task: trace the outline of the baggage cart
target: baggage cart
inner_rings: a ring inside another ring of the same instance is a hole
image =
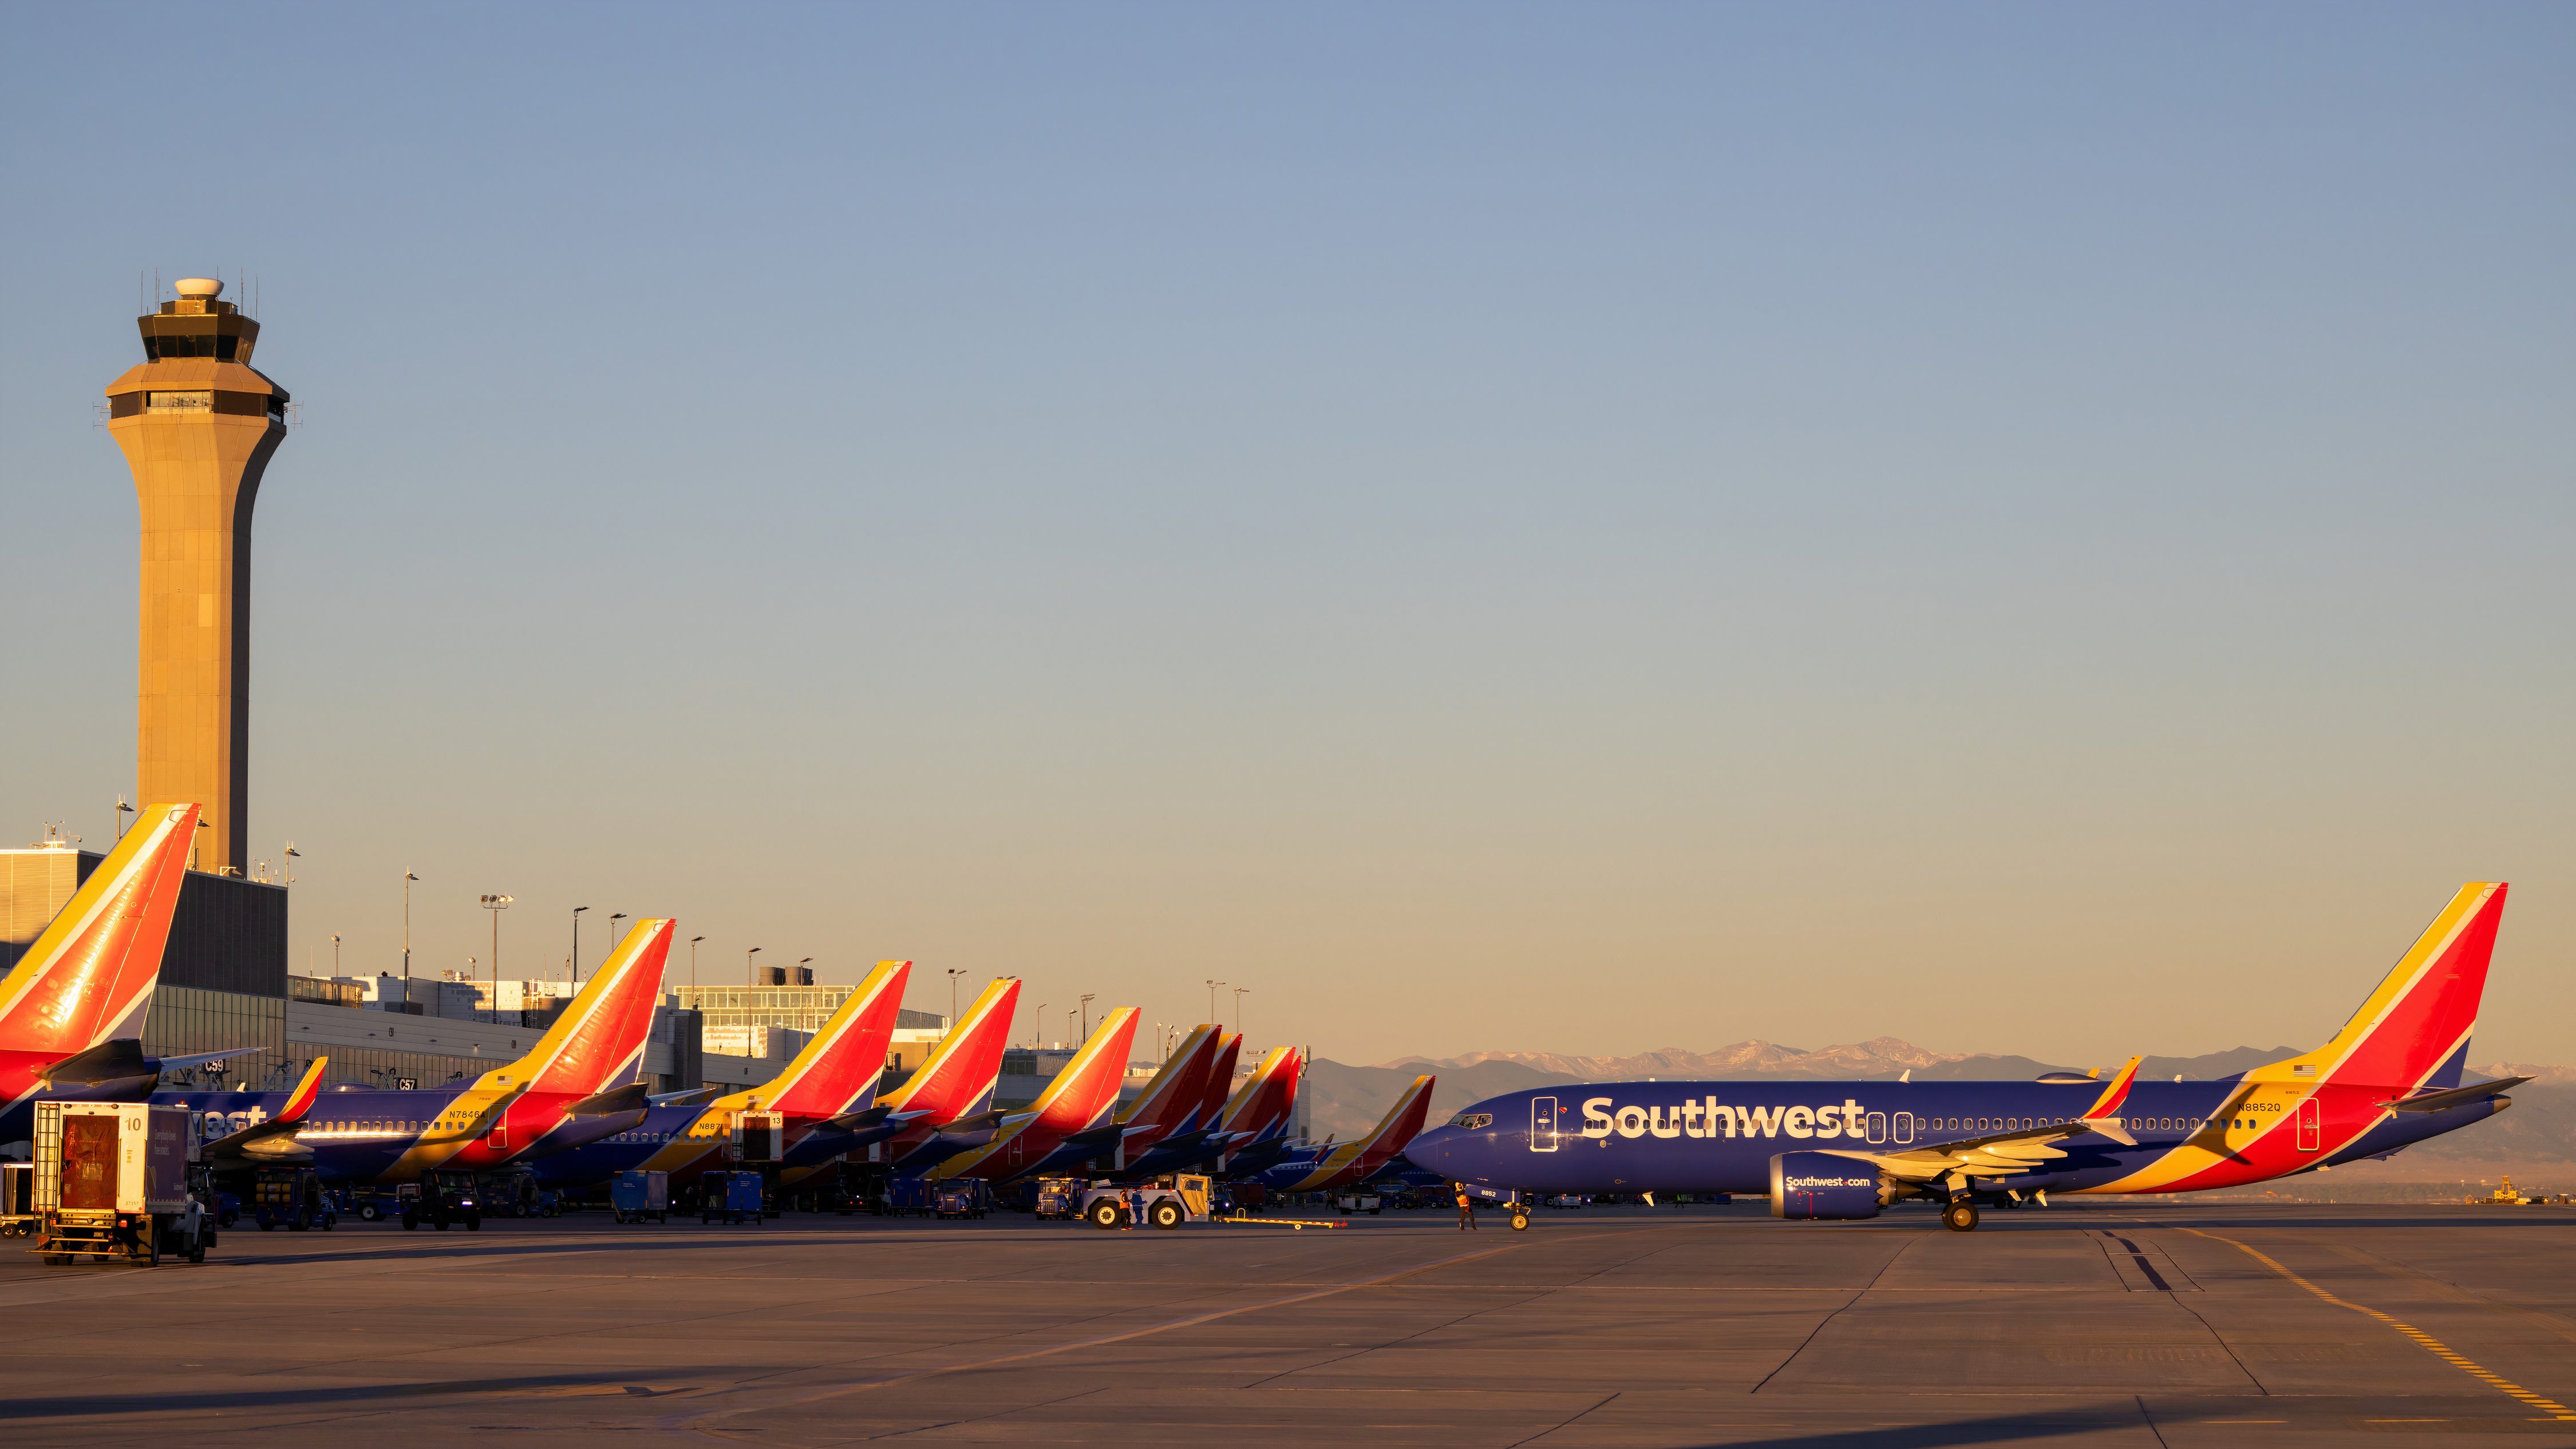
[[[669,1210],[668,1173],[660,1170],[628,1169],[619,1172],[611,1184],[611,1203],[616,1223],[651,1221],[666,1224]]]

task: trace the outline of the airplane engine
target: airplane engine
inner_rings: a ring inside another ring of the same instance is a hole
[[[1770,1160],[1770,1204],[1774,1217],[1804,1220],[1843,1220],[1876,1217],[1886,1198],[1877,1172],[1869,1163],[1827,1152],[1806,1151],[1777,1154]]]

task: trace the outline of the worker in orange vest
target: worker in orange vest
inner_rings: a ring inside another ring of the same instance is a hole
[[[1455,1184],[1455,1200],[1459,1213],[1459,1229],[1463,1231],[1480,1230],[1474,1219],[1472,1201],[1463,1184]]]

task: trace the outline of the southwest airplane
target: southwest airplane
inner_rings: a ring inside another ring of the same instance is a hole
[[[237,1155],[248,1161],[313,1165],[332,1181],[407,1182],[431,1168],[489,1170],[595,1140],[641,1121],[646,1103],[641,1083],[616,1085],[639,1067],[675,923],[667,918],[639,920],[617,950],[526,1055],[467,1084],[415,1090],[381,1090],[346,1083],[304,1104],[293,1131],[272,1131],[244,1141]],[[286,1115],[319,1077],[309,1070],[305,1082],[289,1093],[176,1091],[153,1094],[155,1103],[188,1106],[202,1115],[205,1137],[216,1140]]]
[[[1121,1155],[1112,1170],[1122,1176],[1143,1179],[1191,1169],[1213,1158],[1221,1148],[1216,1136],[1229,1095],[1242,1042],[1241,1033],[1220,1033],[1213,1056],[1199,1082],[1187,1116],[1159,1138],[1140,1147],[1132,1140],[1121,1142]],[[1134,1119],[1144,1115],[1145,1098],[1127,1116]]]
[[[1418,1075],[1368,1134],[1348,1144],[1293,1149],[1249,1179],[1281,1193],[1327,1191],[1365,1183],[1390,1165],[1422,1131],[1436,1078],[1431,1075]]]
[[[948,1031],[918,1069],[877,1104],[884,1114],[871,1121],[878,1108],[857,1115],[840,1131],[815,1131],[794,1151],[780,1176],[781,1188],[792,1187],[824,1171],[852,1151],[865,1149],[869,1162],[902,1164],[939,1138],[942,1132],[963,1123],[978,1124],[970,1142],[989,1141],[990,1121],[999,1117],[986,1111],[998,1086],[1001,1063],[1021,984],[1017,978],[995,978]]]
[[[1200,1121],[1211,1075],[1221,1055],[1230,1063],[1233,1054],[1222,1049],[1229,1038],[1219,1025],[1200,1025],[1179,1043],[1136,1100],[1115,1117],[1117,1132],[1104,1151],[1094,1151],[1092,1161],[1115,1171],[1142,1159],[1157,1146],[1191,1130]]]
[[[997,1183],[1052,1170],[1066,1170],[1115,1149],[1121,1127],[1111,1118],[1124,1078],[1139,1009],[1127,1006],[1111,1011],[1026,1111],[1002,1116],[990,1140],[927,1165],[920,1175],[932,1180],[979,1176]]]
[[[1293,1047],[1273,1048],[1226,1103],[1212,1141],[1219,1170],[1238,1175],[1249,1175],[1278,1162],[1294,1145],[1288,1135],[1293,1125],[1295,1102],[1302,1081],[1303,1055]]]
[[[1414,1165],[1464,1183],[1528,1194],[1659,1190],[1769,1194],[1775,1216],[1802,1219],[1863,1219],[1902,1199],[1937,1201],[1950,1230],[1974,1230],[1980,1204],[2065,1193],[2172,1193],[2243,1185],[2382,1155],[2495,1114],[2525,1077],[2460,1085],[2506,892],[2504,883],[2470,883],[2461,890],[2326,1046],[2216,1082],[2136,1083],[2136,1058],[2106,1086],[2080,1074],[2049,1074],[2036,1082],[1612,1083],[1519,1091],[1478,1103],[1405,1149]],[[1526,1228],[1526,1209],[1515,1208],[1513,1227]]]
[[[627,1169],[660,1170],[679,1183],[722,1164],[742,1112],[777,1112],[783,1115],[789,1163],[796,1163],[808,1137],[838,1140],[856,1120],[887,1115],[870,1111],[912,965],[909,961],[881,962],[777,1077],[757,1086],[698,1102],[650,1106],[639,1122],[600,1141],[544,1157],[534,1168],[541,1181],[569,1186],[594,1186]]]
[[[31,1137],[34,1100],[45,1097],[70,1100],[140,1100],[157,1085],[162,1071],[197,1065],[256,1048],[158,1060],[144,1056],[139,1045],[200,814],[195,804],[150,804],[0,983],[0,1143]]]

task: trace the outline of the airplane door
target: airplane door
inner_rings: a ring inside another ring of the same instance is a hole
[[[496,1121],[488,1135],[488,1145],[495,1151],[505,1151],[508,1147],[507,1119],[505,1115]]]
[[[1914,1115],[1906,1111],[1893,1114],[1893,1142],[1899,1145],[1909,1144],[1914,1140]]]
[[[2298,1149],[2307,1152],[2319,1151],[2321,1143],[2321,1103],[2312,1095],[2300,1105],[2298,1121]]]
[[[1530,1149],[1534,1152],[1550,1152],[1558,1150],[1559,1140],[1557,1121],[1559,1100],[1551,1095],[1531,1099]]]
[[[1866,1141],[1871,1144],[1880,1144],[1886,1141],[1887,1118],[1885,1113],[1872,1112],[1867,1114],[1865,1121],[1866,1133]]]

